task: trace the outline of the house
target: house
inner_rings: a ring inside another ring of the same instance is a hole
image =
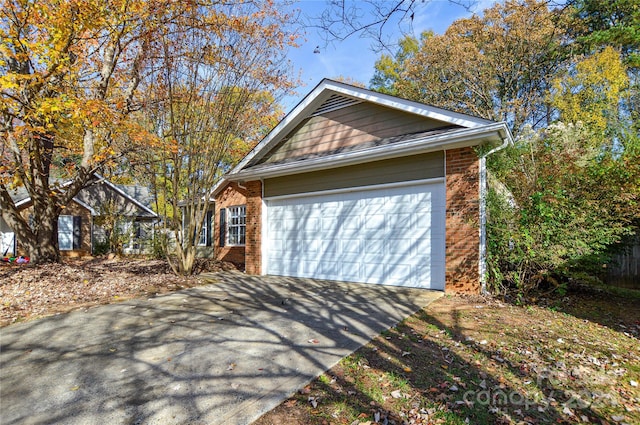
[[[203,220],[202,227],[200,233],[195,241],[196,258],[213,258],[214,256],[213,230],[212,226],[214,213],[213,208],[215,200],[213,199],[208,200],[209,205]],[[182,218],[181,228],[184,233],[188,227],[188,215],[187,208],[192,202],[184,200],[177,203],[181,211],[180,215]],[[197,201],[197,203],[204,202],[204,198]]]
[[[94,254],[106,244],[110,232],[119,232],[122,236],[122,252],[127,253],[140,253],[144,251],[153,231],[153,223],[158,220],[158,215],[149,208],[151,198],[147,188],[139,186],[116,185],[99,175],[95,175],[88,183],[73,199],[70,204],[65,207],[58,220],[58,242],[61,256],[81,256]],[[0,247],[2,255],[30,255],[23,251],[12,230],[0,216]],[[32,205],[30,197],[24,188],[20,188],[11,195],[22,214],[29,216]]]
[[[485,156],[513,142],[507,125],[414,102],[325,79],[308,94],[215,188],[214,241],[217,259],[245,264],[246,273],[302,277],[426,288],[456,292],[478,293],[483,287],[485,271]]]

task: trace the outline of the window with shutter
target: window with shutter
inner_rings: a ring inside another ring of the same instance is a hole
[[[71,250],[73,249],[74,233],[73,229],[74,223],[73,216],[65,215],[61,215],[58,219],[58,241],[59,249],[63,251]]]

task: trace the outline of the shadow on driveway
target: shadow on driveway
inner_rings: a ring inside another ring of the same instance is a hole
[[[378,334],[441,296],[441,292],[375,285],[355,284],[269,276],[249,276],[239,273],[202,274],[211,284],[146,300],[130,301],[13,325],[0,330],[0,407],[2,424],[248,424]]]

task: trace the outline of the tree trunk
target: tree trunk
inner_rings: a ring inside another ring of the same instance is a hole
[[[46,237],[43,235],[39,235],[38,239],[35,244],[31,243],[34,241],[26,241],[21,244],[27,252],[31,263],[35,264],[39,264],[60,262],[61,259],[59,250],[57,244],[57,234],[51,234]]]
[[[55,262],[60,262],[60,255],[58,245],[58,228],[57,223],[59,212],[55,207],[54,203],[49,200],[45,203],[40,202],[41,207],[30,206],[40,214],[34,214],[32,221],[24,217],[22,212],[18,211],[10,197],[4,186],[0,186],[0,205],[3,218],[7,224],[14,232],[18,245],[18,249],[25,252],[26,256],[30,257],[30,263],[37,264]]]
[[[196,247],[192,245],[187,247],[183,250],[179,256],[179,268],[180,274],[185,275],[183,276],[188,276],[192,275],[195,261]]]

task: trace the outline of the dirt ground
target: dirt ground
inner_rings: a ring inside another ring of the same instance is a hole
[[[98,257],[87,259],[65,259],[62,264],[49,264],[36,266],[4,263],[0,263],[0,326],[5,326],[16,322],[92,306],[111,303],[133,298],[146,297],[191,287],[201,284],[196,276],[187,277],[174,275],[166,261],[127,257],[117,258]],[[234,265],[206,260],[199,260],[196,268],[197,272],[234,269]]]

